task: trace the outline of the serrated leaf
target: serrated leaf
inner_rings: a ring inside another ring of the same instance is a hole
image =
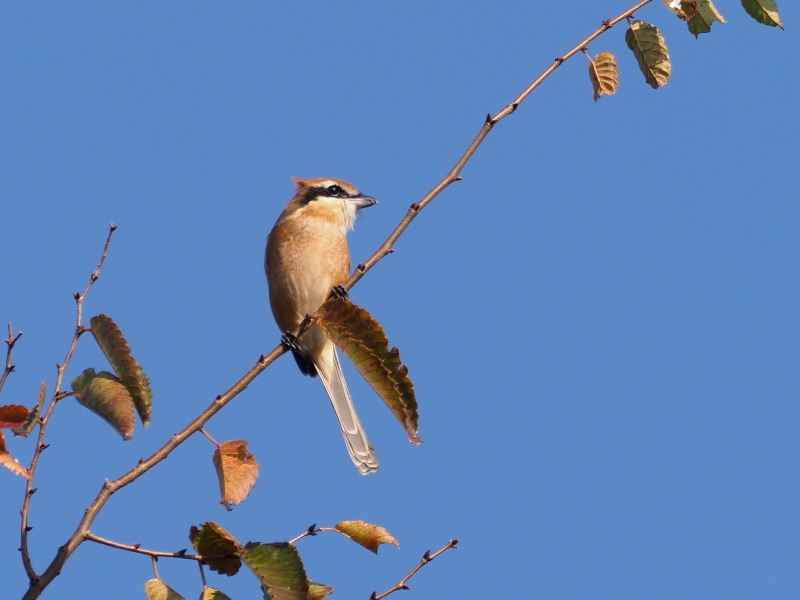
[[[212,570],[228,576],[235,575],[241,567],[241,561],[238,555],[241,547],[237,540],[225,530],[214,522],[206,522],[199,528],[191,525],[189,537],[196,552],[202,556],[215,558],[206,558],[202,561]]]
[[[14,428],[22,425],[28,420],[29,412],[25,406],[17,405],[6,405],[4,406],[0,406],[0,428]]]
[[[240,503],[247,497],[257,480],[259,472],[259,466],[255,459],[254,455],[247,451],[248,442],[241,440],[225,441],[214,451],[213,460],[218,478],[222,498],[220,502],[230,511],[233,505]]]
[[[46,386],[45,382],[41,382],[36,406],[30,411],[26,422],[11,430],[16,437],[28,437],[30,434],[40,415],[44,400],[46,396]]]
[[[593,98],[596,102],[602,95],[614,95],[619,84],[619,76],[616,58],[611,52],[602,52],[596,56],[594,60],[590,59],[589,69],[589,73],[594,92]]]
[[[231,598],[222,592],[214,588],[206,587],[201,595],[200,600],[231,600]]]
[[[379,546],[386,543],[391,543],[398,547],[400,546],[399,541],[384,528],[377,525],[358,520],[352,521],[344,521],[337,524],[335,529],[362,546],[377,554]]]
[[[632,22],[625,35],[626,43],[633,53],[642,72],[648,84],[655,89],[667,84],[671,74],[671,64],[668,50],[663,37],[657,27],[638,20]]]
[[[335,343],[354,364],[356,368],[375,391],[381,397],[404,428],[410,441],[415,444],[423,443],[418,434],[418,408],[413,385],[408,376],[408,367],[402,365],[397,348],[388,349],[388,341],[381,325],[364,309],[342,298],[332,297],[323,304],[313,317],[329,339]]]
[[[146,428],[149,424],[151,419],[152,393],[149,380],[140,366],[133,357],[130,347],[117,324],[111,318],[104,314],[100,314],[91,318],[90,323],[93,335],[109,362],[121,381],[128,388],[140,418]]]
[[[30,476],[28,469],[23,466],[7,452],[5,445],[4,433],[0,430],[0,464],[8,469],[13,473],[25,477],[27,480]]]
[[[176,592],[159,579],[150,579],[145,584],[145,590],[148,600],[185,600],[185,598]]]
[[[334,588],[328,586],[323,584],[320,584],[309,581],[309,587],[308,600],[324,600],[328,596],[334,592]]]
[[[245,563],[261,581],[267,596],[271,600],[307,600],[309,593],[309,581],[298,552],[295,546],[287,542],[264,544],[252,542],[246,545],[240,555]]]
[[[93,368],[88,368],[72,381],[72,389],[78,402],[99,415],[127,440],[132,438],[135,428],[135,413],[134,404],[129,391],[117,377],[110,373],[103,371],[97,374]]]
[[[778,10],[777,3],[773,0],[741,0],[741,3],[746,12],[759,23],[770,26],[784,28]]]

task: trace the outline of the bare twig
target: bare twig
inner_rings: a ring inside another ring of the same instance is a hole
[[[213,444],[218,448],[222,447],[221,446],[211,435],[206,432],[206,430],[201,427],[199,431]]]
[[[23,334],[21,330],[14,336],[12,324],[8,323],[8,338],[4,341],[7,345],[7,352],[4,372],[0,378],[0,391],[2,389],[10,373],[11,373],[15,370],[15,366],[13,364],[13,351],[16,343]]]
[[[174,552],[155,551],[141,548],[139,544],[130,545],[117,542],[96,535],[88,531],[84,536],[85,540],[91,541],[114,548],[158,558],[159,557],[183,559],[202,561],[205,557],[201,555],[187,554],[185,550]]]
[[[134,481],[164,459],[189,437],[201,429],[206,422],[236,396],[247,388],[254,379],[287,350],[284,346],[280,345],[265,356],[261,356],[254,366],[227,391],[215,399],[211,405],[151,456],[117,479],[105,482],[96,497],[86,510],[82,519],[66,543],[60,547],[44,572],[38,578],[27,565],[26,567],[31,583],[22,600],[32,600],[38,597],[41,593],[60,572],[65,562],[83,541],[99,512],[114,493]],[[495,115],[488,115],[479,132],[461,157],[443,179],[418,202],[412,204],[407,213],[387,239],[365,263],[358,265],[343,287],[349,290],[373,267],[383,258],[394,251],[393,245],[423,208],[452,183],[461,179],[460,172],[495,125],[510,114],[553,72],[567,60],[612,27],[652,1],[643,0],[613,19],[604,21],[600,27],[565,54],[555,59],[547,69],[510,103]],[[422,562],[409,576],[416,572],[423,564],[447,548],[446,547]],[[82,296],[76,293],[76,300],[82,300]],[[59,383],[63,373],[59,369]],[[52,409],[52,404],[48,410],[47,419]],[[40,427],[40,440],[44,432]],[[38,453],[33,460],[38,461]],[[385,593],[375,598],[385,597]],[[26,521],[24,516],[23,529]],[[22,555],[27,556],[27,550]]]
[[[68,394],[59,391],[61,387],[66,370],[77,346],[78,341],[84,330],[82,323],[82,317],[83,303],[89,291],[100,276],[100,272],[108,254],[109,245],[113,234],[117,226],[111,222],[100,260],[95,270],[91,275],[88,283],[82,293],[75,292],[74,296],[77,308],[76,327],[64,361],[57,366],[57,376],[53,396],[43,416],[40,417],[40,425],[35,450],[28,470],[30,475],[27,481],[21,514],[21,542],[20,549],[23,566],[32,586],[41,580],[33,567],[31,562],[28,544],[28,533],[32,528],[29,524],[29,516],[32,496],[36,490],[33,486],[36,471],[42,452],[49,446],[44,442],[46,429],[58,401]]]
[[[372,593],[369,600],[380,600],[397,591],[409,589],[407,582],[424,566],[449,549],[458,547],[458,540],[450,540],[447,544],[437,551],[433,553],[427,551],[423,556],[420,561],[409,573],[393,586],[380,594]]]

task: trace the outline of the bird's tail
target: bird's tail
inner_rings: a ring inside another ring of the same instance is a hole
[[[343,374],[335,346],[329,343],[329,349],[319,354],[321,359],[316,365],[319,375],[331,401],[341,428],[349,454],[353,462],[360,472],[364,475],[378,471],[379,461],[358,417]]]

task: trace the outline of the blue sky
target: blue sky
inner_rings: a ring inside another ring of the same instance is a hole
[[[196,435],[157,468],[112,498],[92,529],[99,536],[163,551],[185,548],[190,525],[214,520],[245,542],[290,539],[312,525],[360,518],[386,526],[403,544],[372,554],[332,534],[299,542],[310,576],[337,589],[334,598],[364,597],[391,587],[425,552],[458,537],[462,545],[420,571],[403,598],[786,598],[798,590],[800,353],[797,71],[797,6],[781,2],[786,32],[756,24],[732,1],[716,4],[729,22],[697,40],[657,1],[637,15],[662,27],[674,63],[672,81],[658,92],[645,84],[617,26],[589,48],[619,54],[622,83],[617,96],[593,103],[583,56],[570,60],[491,134],[455,183],[424,211],[387,257],[354,288],[350,298],[376,315],[410,367],[421,409],[422,447],[414,447],[371,389],[350,369],[351,390],[383,465],[377,475],[362,478],[351,465],[320,382],[302,377],[290,357],[281,358],[208,425],[215,439],[247,439],[261,464],[261,478],[247,501],[228,514],[220,505],[209,441]],[[154,385],[154,423],[128,443],[71,398],[58,405],[31,512],[33,565],[40,571],[72,531],[104,479],[118,476],[164,443],[278,343],[262,270],[264,238],[293,191],[290,177],[342,177],[381,201],[361,215],[350,241],[354,264],[370,256],[414,202],[442,178],[479,130],[487,112],[497,113],[549,64],[627,3],[577,0],[546,8],[531,2],[277,3],[6,3],[0,23],[0,193],[3,216],[0,320],[24,331],[1,403],[33,404],[40,380],[51,386],[75,325],[72,290],[82,288],[97,262],[109,221],[119,226],[101,279],[86,304],[87,315],[108,313],[121,325]],[[85,543],[43,597],[140,599],[152,571],[147,558]],[[0,471],[0,556],[4,596],[20,597],[25,581],[17,550],[22,479]],[[200,595],[198,569],[183,561],[160,561],[162,578],[190,599]],[[245,574],[208,581],[235,599],[259,597],[256,580]],[[67,377],[106,363],[88,337],[81,343]],[[10,450],[27,462],[32,442],[11,438]]]

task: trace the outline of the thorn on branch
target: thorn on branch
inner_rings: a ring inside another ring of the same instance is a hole
[[[42,443],[39,448],[40,448],[40,451],[42,451],[48,448],[51,445],[48,443]]]
[[[511,113],[515,112],[518,107],[519,103],[518,102],[514,102],[510,104],[511,108]]]
[[[460,175],[456,175],[453,180],[454,181],[462,181],[463,179],[464,178]]]
[[[410,205],[410,210],[415,213],[418,213],[420,209],[420,204],[415,202]]]
[[[454,539],[450,541],[450,548],[457,548],[459,543],[459,541],[458,539]]]
[[[39,488],[31,488],[28,492],[29,495],[32,495],[36,493],[38,489]]]
[[[141,543],[136,543],[132,545],[134,546],[133,547],[137,549],[139,549],[141,547]]]
[[[33,528],[33,526],[27,526],[24,528],[26,532],[28,532],[32,530]]]
[[[485,124],[491,124],[492,122],[492,117],[491,113],[487,113]]]
[[[422,561],[426,563],[430,561],[431,559],[431,554],[430,550],[427,550],[423,556],[422,559]]]
[[[563,56],[559,56],[554,58],[554,62],[559,63],[559,64],[563,63],[565,59],[564,58]]]
[[[377,596],[377,594],[374,590],[371,595],[369,600],[376,600]]]

